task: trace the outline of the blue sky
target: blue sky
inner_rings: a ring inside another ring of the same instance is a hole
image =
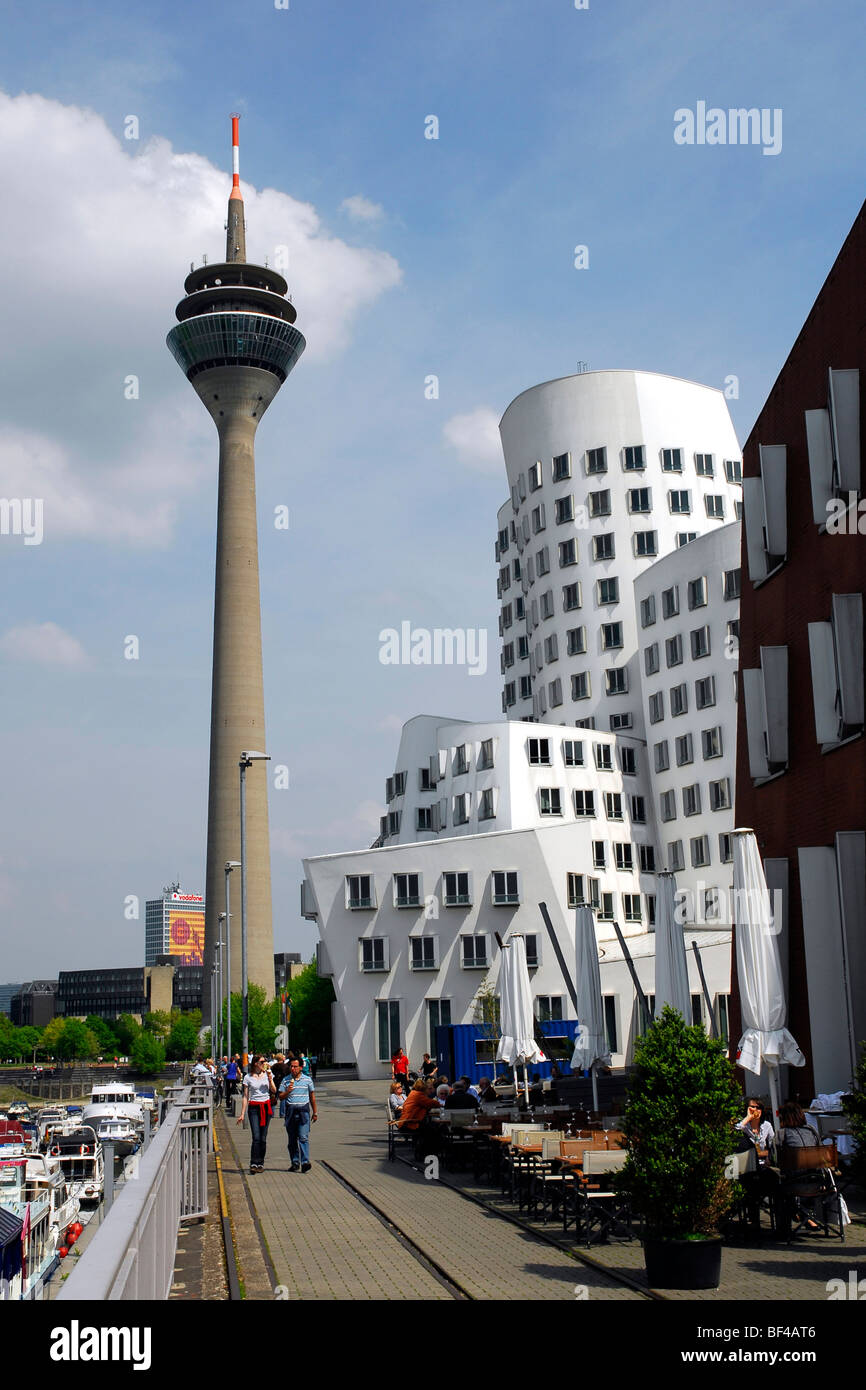
[[[4,979],[143,959],[143,900],[177,875],[190,892],[203,888],[216,472],[216,432],[163,345],[190,261],[219,256],[230,166],[228,113],[239,110],[250,259],[290,246],[289,282],[309,348],[262,424],[257,443],[268,747],[291,781],[270,797],[276,949],[312,951],[315,930],[297,915],[301,856],[363,846],[373,839],[402,721],[421,711],[481,719],[500,710],[493,540],[505,486],[491,425],[520,390],[588,364],[666,372],[718,386],[735,374],[734,425],[744,439],[863,200],[862,11],[856,3],[601,3],[579,12],[570,0],[292,0],[284,11],[265,0],[126,6],[46,3],[5,15],[0,97],[6,151],[0,496],[45,496],[45,536],[39,547],[0,535],[4,800],[0,860]],[[408,619],[415,625],[489,629],[489,672],[380,665],[378,632]],[[783,148],[675,145],[674,112],[697,105],[782,109]],[[273,529],[273,507],[290,506],[289,532]],[[126,636],[140,638],[139,660],[123,659]],[[142,901],[139,921],[123,917],[129,895]],[[589,247],[589,268],[574,269],[575,245]],[[428,115],[439,118],[439,140],[423,138]],[[126,376],[139,377],[139,399],[124,398]],[[439,377],[439,399],[424,398],[428,375]],[[127,116],[138,117],[139,139],[124,139]]]

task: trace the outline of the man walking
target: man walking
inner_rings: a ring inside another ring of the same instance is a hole
[[[294,1057],[290,1064],[290,1074],[280,1086],[279,1096],[286,1101],[285,1119],[292,1172],[306,1172],[310,1170],[309,1146],[310,1124],[317,1120],[317,1107],[313,1079],[304,1073],[300,1061]]]

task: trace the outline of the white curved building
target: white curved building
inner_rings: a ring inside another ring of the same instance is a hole
[[[511,499],[499,512],[496,549],[504,682],[502,705],[508,717],[580,724],[614,732],[627,729],[643,737],[633,586],[636,579],[654,562],[690,540],[738,519],[741,502],[741,455],[723,394],[715,389],[651,372],[599,371],[554,380],[522,392],[505,411],[500,427]]]

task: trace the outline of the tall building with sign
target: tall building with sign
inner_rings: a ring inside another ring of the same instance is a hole
[[[154,966],[160,956],[173,956],[179,965],[204,965],[205,923],[205,898],[201,895],[182,892],[179,882],[164,888],[161,898],[146,901],[145,918],[145,966]]]
[[[215,423],[219,437],[219,464],[207,847],[205,957],[208,969],[214,960],[226,862],[240,860],[239,761],[242,751],[266,752],[265,737],[254,447],[258,423],[305,348],[305,339],[294,325],[297,312],[287,297],[288,283],[278,272],[246,262],[244,209],[238,174],[238,117],[233,117],[233,188],[228,202],[226,260],[191,270],[185,281],[185,295],[176,308],[177,325],[168,333],[167,345]],[[266,766],[254,764],[246,780],[246,848],[248,977],[271,997],[273,989],[273,946]],[[231,928],[232,988],[241,987],[241,914],[233,910]],[[209,1022],[209,1001],[205,998],[204,1023]]]

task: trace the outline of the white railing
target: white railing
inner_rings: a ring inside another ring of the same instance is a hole
[[[56,1301],[166,1300],[170,1291],[175,1263],[178,1227],[183,1220],[207,1214],[207,1163],[212,1131],[212,1100],[209,1087],[176,1087],[166,1094],[168,1100],[159,1129],[114,1201],[102,1225],[58,1295]]]

